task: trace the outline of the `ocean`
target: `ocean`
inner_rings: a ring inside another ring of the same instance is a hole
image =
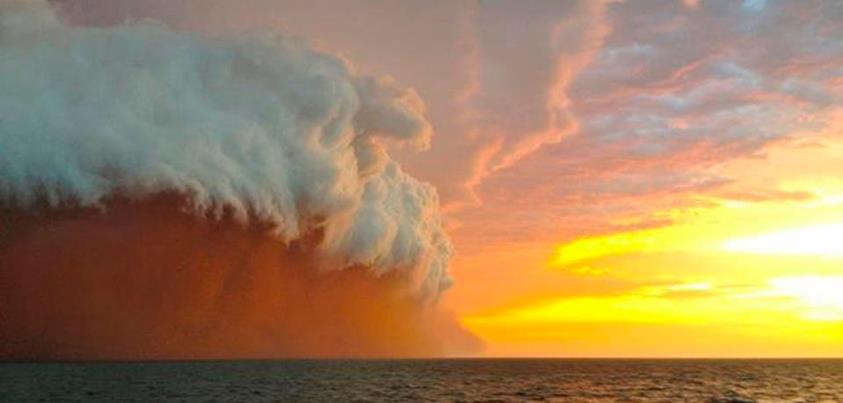
[[[449,401],[517,402],[524,401],[593,402],[843,402],[843,360],[673,360],[545,359],[437,359],[433,360],[334,360],[100,363],[0,364],[0,400],[7,402],[70,402],[79,401],[128,402],[369,402],[392,401],[400,402]]]

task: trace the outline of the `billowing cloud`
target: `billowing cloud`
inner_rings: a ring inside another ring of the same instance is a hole
[[[154,25],[134,25],[105,30],[67,27],[52,18],[43,5],[28,4],[3,8],[2,103],[0,185],[4,200],[25,208],[42,199],[53,205],[96,206],[115,192],[137,197],[168,191],[185,193],[196,212],[218,216],[228,212],[242,221],[253,219],[268,223],[281,240],[290,241],[317,227],[325,231],[324,251],[345,258],[344,265],[362,264],[385,268],[418,268],[429,274],[423,287],[435,293],[448,283],[446,268],[450,247],[436,217],[438,201],[434,189],[405,175],[378,142],[389,139],[425,146],[429,140],[430,127],[423,115],[425,107],[414,91],[400,88],[391,80],[359,77],[339,59],[311,51],[299,42],[281,38],[265,40],[234,39],[207,41],[194,36],[173,33]]]
[[[102,311],[72,304],[75,300],[110,295],[91,304],[136,307],[114,295],[84,287],[124,287],[118,278],[129,280],[128,298],[160,295],[146,283],[179,281],[179,270],[195,271],[205,267],[223,277],[238,278],[237,268],[279,286],[279,312],[262,312],[276,317],[248,322],[252,330],[262,329],[260,320],[291,326],[296,293],[326,293],[325,302],[313,302],[315,314],[336,304],[360,304],[360,310],[391,305],[391,298],[378,299],[378,279],[395,278],[405,300],[431,301],[449,286],[448,262],[452,249],[441,223],[438,195],[432,186],[408,176],[387,153],[385,143],[428,148],[431,131],[420,96],[392,79],[360,75],[342,59],[315,51],[302,41],[275,35],[209,37],[172,31],[156,23],[126,24],[102,29],[67,25],[58,19],[46,1],[5,1],[0,8],[0,205],[4,226],[0,244],[0,266],[7,284],[44,283],[29,296],[4,291],[1,356],[9,357],[21,352],[14,344],[38,334],[59,340],[62,330],[48,324],[77,316],[92,319]],[[285,265],[312,271],[346,269],[364,272],[375,284],[358,289],[304,284]],[[205,278],[184,277],[184,300],[203,304],[224,303],[217,298],[250,298],[221,291],[215,298],[201,293]],[[42,351],[24,342],[32,357],[85,357],[89,344],[69,356],[55,344]],[[47,297],[65,276],[80,280],[79,294],[68,291],[49,303]],[[361,319],[356,331],[364,331],[377,317],[327,314],[325,321]],[[119,316],[104,314],[122,338],[146,322],[130,327]],[[223,240],[200,228],[218,221]],[[276,247],[252,238],[251,231],[261,232]],[[27,307],[47,307],[43,315],[27,315]],[[302,350],[269,350],[267,354],[298,354]],[[306,259],[283,259],[301,248]],[[248,295],[272,299],[270,285],[266,291]],[[94,332],[93,341],[107,339],[109,332]],[[162,312],[160,326],[179,326],[181,322],[167,322]],[[167,294],[162,299],[178,305],[180,297]],[[181,214],[206,224],[186,224]],[[202,253],[203,249],[230,248],[226,251]],[[104,219],[113,223],[113,231],[102,227]],[[349,351],[328,349],[326,354],[345,354]],[[52,307],[67,315],[50,316]],[[125,274],[101,273],[108,268]],[[233,319],[221,311],[219,320]],[[91,322],[77,325],[90,331]],[[225,279],[213,287],[228,287]],[[275,278],[271,267],[280,266]],[[84,337],[65,333],[71,339]]]

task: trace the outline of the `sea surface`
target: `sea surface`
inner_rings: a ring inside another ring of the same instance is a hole
[[[331,360],[290,361],[9,364],[0,364],[0,401],[15,402],[44,401],[165,402],[197,401],[218,402],[256,402],[475,401],[495,402],[526,401],[596,402],[843,402],[843,360],[670,360],[444,359],[440,360],[371,360],[353,361]]]

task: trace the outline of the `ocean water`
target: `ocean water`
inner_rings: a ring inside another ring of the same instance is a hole
[[[220,402],[268,402],[463,401],[507,402],[514,401],[612,402],[843,402],[843,360],[645,360],[481,359],[475,360],[371,360],[353,361],[331,360],[294,361],[10,364],[0,364],[0,400],[11,402],[48,401],[166,402],[197,401]]]

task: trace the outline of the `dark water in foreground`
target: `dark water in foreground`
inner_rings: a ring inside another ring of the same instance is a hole
[[[587,402],[843,402],[843,360],[497,360],[482,360],[294,361],[47,364],[0,364],[0,400],[12,402],[43,401],[97,401],[130,402],[188,401],[247,402],[278,401],[532,401]]]

